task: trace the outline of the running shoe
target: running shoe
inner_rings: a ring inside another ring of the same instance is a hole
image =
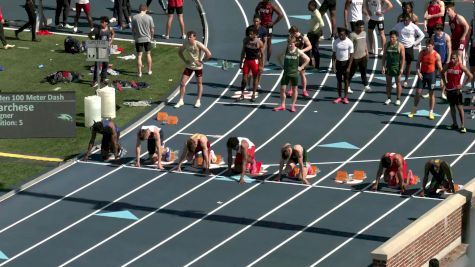
[[[397,106],[400,106],[401,104],[401,102],[398,98],[395,102],[396,107]]]
[[[429,96],[429,93],[427,93],[423,95],[422,94],[422,98],[426,99],[429,98],[430,94]]]
[[[148,75],[152,75],[152,71],[150,71],[152,70],[148,71]]]
[[[197,108],[201,107],[201,103],[200,100],[197,100],[194,106],[196,108]]]
[[[293,93],[292,90],[293,89],[288,89],[287,94],[288,97],[291,97]]]
[[[138,75],[138,77],[142,77],[142,73],[140,72],[136,75]]]
[[[351,91],[351,87],[348,87],[348,92],[349,94],[353,94],[354,93],[352,89]]]
[[[285,106],[279,106],[273,109],[275,111],[281,111],[285,110]]]
[[[389,98],[383,103],[386,105],[388,105],[392,102],[390,98]]]
[[[405,81],[404,80],[403,87],[407,88],[408,87],[408,83],[409,82]]]
[[[294,105],[292,105],[290,109],[290,112],[296,112],[296,109]]]
[[[63,27],[67,29],[71,29],[75,27],[71,25],[70,25],[66,23],[66,24],[63,25]]]
[[[449,130],[459,129],[459,128],[457,124],[453,124],[448,126],[445,128]]]
[[[255,102],[256,100],[256,99],[255,95],[252,95],[250,101],[251,102]]]
[[[442,92],[441,97],[443,100],[447,100],[447,97],[445,93],[443,93]]]
[[[467,129],[465,127],[461,127],[460,129],[460,133],[467,133]]]
[[[179,108],[184,105],[184,103],[182,99],[180,99],[174,107],[177,108]]]
[[[4,46],[4,49],[7,49],[15,47],[15,45],[7,44]]]
[[[382,57],[384,53],[384,51],[382,49],[379,53],[379,57],[380,55]]]
[[[114,17],[113,17],[111,18],[110,18],[109,22],[112,23],[116,22],[118,20]]]
[[[182,39],[186,39],[186,34],[183,34],[182,37]]]
[[[342,102],[345,104],[349,104],[349,100],[345,97],[345,99],[344,97]]]
[[[408,115],[409,118],[413,118],[415,114],[414,112],[410,112]]]
[[[163,33],[162,38],[167,39],[169,39],[169,35],[167,35],[164,34]]]
[[[337,98],[332,102],[335,104],[337,104],[341,102],[343,100],[339,97]]]
[[[393,90],[394,89],[397,87],[396,83],[393,83],[392,86]]]
[[[434,115],[432,111],[430,111],[429,114],[429,116],[428,116],[430,120],[434,120],[435,119]]]
[[[309,97],[309,95],[307,91],[308,90],[304,90],[302,94],[303,94],[303,97],[307,97],[305,98]]]
[[[73,27],[73,33],[77,33],[78,32],[78,28],[77,27]]]
[[[368,85],[366,85],[364,89],[366,93],[367,92],[371,92],[371,87]]]

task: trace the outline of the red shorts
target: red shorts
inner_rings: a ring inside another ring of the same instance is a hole
[[[89,14],[91,9],[90,3],[84,4],[82,4],[76,3],[76,12],[81,12],[81,9],[83,9],[86,14]]]
[[[453,39],[451,40],[452,44],[452,50],[454,51],[456,50],[460,51],[464,51],[467,46],[468,40],[467,38],[464,43],[460,43],[460,39]]]
[[[193,71],[194,73],[195,71],[196,77],[201,77],[203,76],[202,71],[202,69],[197,70],[193,70],[188,68],[185,68],[184,72],[183,70],[183,75],[188,76],[188,77],[192,75]]]
[[[254,77],[258,75],[259,73],[259,64],[257,59],[252,59],[254,60],[245,60],[243,66],[243,73],[244,75],[248,75],[251,70],[252,74]]]
[[[255,146],[252,147],[248,149],[248,153],[249,161],[254,161],[255,157]],[[235,165],[239,165],[242,164],[243,156],[242,154],[238,152],[236,155],[234,163]]]

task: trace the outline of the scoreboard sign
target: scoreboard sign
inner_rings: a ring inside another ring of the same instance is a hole
[[[76,124],[75,120],[76,112],[76,103],[75,92],[56,92],[6,93],[0,92],[0,138],[19,138],[42,137],[75,137],[75,130]]]

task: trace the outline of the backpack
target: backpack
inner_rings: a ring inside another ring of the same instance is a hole
[[[83,47],[80,41],[70,36],[67,36],[64,41],[64,46],[66,53],[73,53],[71,54],[79,53],[83,51]]]
[[[80,74],[76,72],[64,71],[58,71],[53,73],[52,73],[45,77],[46,78],[42,81],[46,81],[53,85],[59,83],[67,83],[76,82],[80,80],[81,79],[81,75]]]

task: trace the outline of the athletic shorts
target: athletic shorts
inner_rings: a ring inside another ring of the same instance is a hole
[[[471,47],[469,53],[470,51],[469,56],[469,63],[470,67],[475,67],[475,47]]]
[[[322,4],[319,9],[319,11],[322,15],[324,14],[329,10],[331,11],[336,10],[336,0],[324,0]]]
[[[183,70],[183,75],[190,76],[191,76],[193,72],[196,74],[196,77],[202,77],[203,75],[203,71],[202,69],[194,70],[187,68],[185,68],[184,72]]]
[[[412,47],[408,48],[405,48],[405,59],[406,65],[411,64],[411,63],[414,59],[414,48]]]
[[[259,63],[257,59],[253,59],[251,60],[245,60],[244,62],[242,72],[243,70],[243,75],[248,75],[250,71],[252,74],[255,78],[259,73]]]
[[[450,105],[463,105],[463,95],[461,91],[457,89],[452,90],[448,90],[448,88],[446,91],[447,99]]]
[[[143,43],[135,43],[136,52],[138,53],[143,52],[147,52],[151,51],[152,45],[151,47],[151,42],[147,42]]]
[[[91,8],[90,3],[84,4],[82,4],[76,3],[76,12],[81,12],[81,9],[83,9],[86,14],[89,14],[91,10]]]
[[[345,80],[346,80],[347,75],[348,61],[338,61],[337,59],[336,64],[336,76],[338,83],[340,83]]]
[[[248,157],[251,162],[254,161],[255,157],[255,146],[252,146],[252,147],[248,149]],[[236,155],[234,162],[235,165],[239,165],[242,164],[243,159],[243,155],[242,154],[238,152]]]
[[[466,42],[464,43],[460,44],[460,39],[451,39],[452,46],[452,50],[454,51],[456,50],[460,51],[464,51],[467,45],[468,41],[468,39],[464,41]]]
[[[157,148],[156,147],[156,139],[154,138],[148,138],[147,143],[147,149],[150,156],[151,156],[155,153]],[[163,148],[164,144],[164,134],[162,129],[161,128],[159,132],[161,144],[160,144]]]
[[[356,30],[358,21],[351,21],[350,24],[350,28],[351,32],[355,32]]]
[[[374,30],[376,28],[380,31],[384,31],[384,21],[369,20],[368,25],[368,29]]]
[[[176,14],[183,14],[183,6],[179,7],[168,7],[167,12],[170,15],[174,14],[176,10]]]
[[[112,143],[112,135],[110,134],[103,134],[103,137],[101,143],[101,150],[103,154],[108,153],[114,153]],[[118,140],[120,137],[120,132],[118,132],[117,135]]]
[[[298,86],[298,83],[299,79],[298,75],[291,75],[293,76],[286,75],[284,74],[281,80],[281,84],[282,86],[286,86],[290,83],[292,87],[297,86]]]
[[[418,89],[425,89],[434,90],[435,88],[435,71],[431,73],[422,73],[423,78],[422,79],[418,79],[417,86]]]

